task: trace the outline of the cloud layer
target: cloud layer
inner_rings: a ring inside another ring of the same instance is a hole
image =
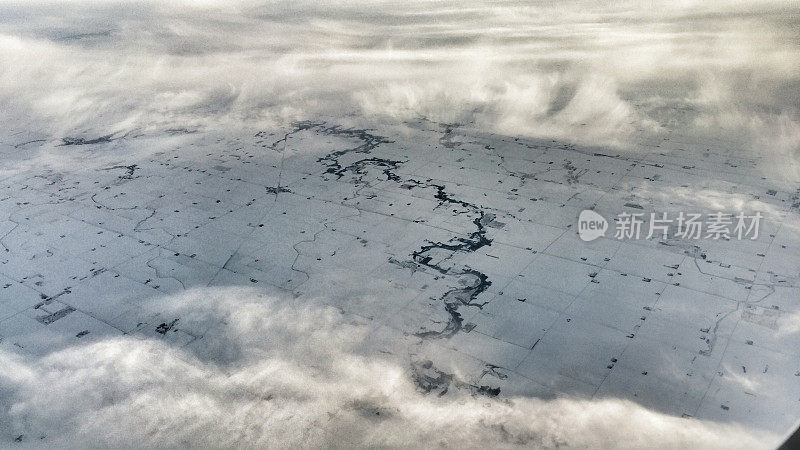
[[[632,148],[643,139],[674,133],[698,138],[721,137],[732,147],[783,160],[795,160],[800,142],[800,49],[797,32],[798,13],[790,1],[726,2],[611,2],[603,5],[588,1],[553,2],[402,2],[179,2],[73,1],[67,9],[60,4],[40,1],[0,5],[0,103],[7,121],[25,120],[55,135],[69,130],[121,131],[136,128],[277,123],[324,114],[350,114],[407,119],[423,116],[439,121],[472,122],[481,129],[514,135],[543,136]]]
[[[135,443],[148,447],[350,447],[354,446],[493,447],[538,446],[652,448],[757,448],[774,444],[777,437],[750,432],[739,427],[667,416],[626,401],[516,398],[502,400],[476,395],[465,389],[451,389],[447,395],[424,394],[414,383],[401,354],[380,353],[366,338],[369,327],[351,322],[334,309],[310,305],[300,306],[239,287],[196,290],[160,300],[152,306],[166,316],[177,316],[185,330],[205,330],[204,337],[181,349],[168,339],[113,337],[87,345],[63,349],[43,357],[25,357],[6,347],[0,348],[0,430],[8,441],[22,435],[22,444],[79,447],[125,447]]]

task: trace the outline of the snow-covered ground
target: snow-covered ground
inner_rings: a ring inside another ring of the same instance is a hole
[[[296,309],[330,307],[360,330],[337,338],[363,340],[364,355],[391,354],[406,376],[431,396],[454,390],[503,398],[623,399],[672,417],[696,418],[781,434],[790,429],[800,412],[798,373],[800,237],[797,192],[754,174],[759,160],[738,158],[718,142],[702,153],[686,150],[694,144],[675,137],[640,144],[644,150],[636,155],[554,142],[489,135],[463,127],[422,121],[368,130],[319,121],[278,130],[255,130],[231,134],[170,132],[113,138],[108,142],[67,144],[69,139],[17,146],[35,136],[17,134],[3,149],[6,154],[25,152],[56,159],[52,166],[34,164],[3,179],[2,322],[3,358],[16,358],[23,368],[6,374],[9,399],[19,403],[7,411],[14,435],[36,435],[38,415],[50,415],[41,403],[63,398],[67,423],[73,386],[55,389],[63,377],[97,377],[91,389],[112,406],[139,397],[136,379],[120,399],[115,374],[100,378],[98,364],[116,373],[122,360],[94,361],[95,346],[126,336],[162,343],[172,351],[188,349],[213,362],[220,357],[207,347],[230,333],[231,322],[271,320],[245,308],[253,303],[271,313],[253,294],[262,291]],[[618,212],[704,211],[710,207],[725,211],[743,208],[764,213],[758,240],[617,240],[611,234],[587,244],[576,233],[578,212],[590,207],[610,218]],[[306,346],[342,351],[338,345],[297,334]],[[73,352],[66,369],[48,359],[52,351]],[[178,384],[173,401],[195,394],[193,384]],[[216,350],[238,362],[243,349],[225,346]],[[237,339],[258,341],[262,331],[245,328]],[[293,317],[312,333],[317,317]],[[247,291],[209,291],[211,286],[247,286]],[[371,378],[367,366],[357,369],[362,377]],[[135,358],[129,364],[161,364]],[[354,381],[341,374],[342,388]],[[259,389],[279,389],[267,381]],[[221,306],[207,300],[219,296]]]
[[[782,3],[685,5],[654,13],[645,7],[476,5],[462,10],[445,4],[415,5],[401,14],[393,6],[217,5],[212,2],[178,8],[147,4],[79,3],[63,14],[50,4],[0,6],[0,103],[0,439],[6,445],[193,446],[464,446],[771,447],[800,419],[800,178],[797,162],[797,41],[780,46],[798,17]],[[717,213],[762,214],[757,239],[695,239],[652,236],[617,240],[614,219],[620,214]],[[610,221],[605,236],[587,243],[578,236],[578,215],[589,208]]]

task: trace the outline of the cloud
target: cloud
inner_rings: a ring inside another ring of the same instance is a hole
[[[505,399],[474,395],[470,390],[453,388],[447,395],[424,394],[413,381],[405,354],[378,352],[370,326],[351,321],[332,308],[266,296],[254,290],[238,288],[199,289],[154,301],[148,308],[163,317],[178,317],[180,328],[203,336],[185,347],[155,333],[150,337],[109,337],[87,345],[68,347],[40,357],[23,356],[6,346],[0,348],[0,432],[8,441],[22,435],[22,444],[77,447],[310,447],[388,446],[393,447],[511,447],[528,446],[652,448],[759,448],[773,445],[777,438],[737,426],[668,416],[622,400],[541,399],[520,397]]]
[[[645,138],[675,134],[691,138],[724,137],[732,149],[756,153],[772,159],[782,175],[796,178],[800,128],[798,98],[800,56],[791,1],[666,2],[655,8],[649,1],[607,5],[581,1],[557,4],[419,2],[401,6],[391,2],[181,2],[73,1],[67,11],[59,3],[39,1],[0,5],[0,100],[5,123],[21,122],[59,137],[67,131],[157,129],[179,125],[237,127],[330,115],[357,114],[372,120],[417,118],[472,123],[482,130],[515,135],[548,137],[634,149]]]

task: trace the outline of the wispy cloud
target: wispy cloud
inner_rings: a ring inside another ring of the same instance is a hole
[[[0,97],[6,122],[24,117],[54,132],[67,129],[153,127],[177,123],[205,125],[276,122],[325,114],[351,113],[404,119],[422,116],[437,120],[473,122],[482,129],[516,135],[534,135],[629,147],[644,137],[674,133],[697,137],[725,137],[730,145],[783,161],[795,159],[800,146],[798,13],[789,1],[739,2],[629,2],[600,5],[595,2],[412,3],[314,2],[116,2],[74,1],[69,4],[38,2],[0,5]]]
[[[167,339],[120,337],[104,339],[88,345],[66,348],[42,357],[26,357],[5,347],[0,348],[0,429],[8,440],[23,434],[23,442],[76,447],[95,446],[120,448],[135,442],[147,447],[315,447],[324,446],[507,447],[530,446],[652,448],[756,448],[772,446],[777,438],[730,425],[664,415],[623,400],[540,399],[519,397],[502,400],[470,395],[469,391],[454,389],[446,396],[424,395],[412,381],[402,355],[390,355],[376,351],[369,326],[350,322],[335,309],[278,300],[246,288],[199,289],[154,302],[150,308],[170,317],[179,317],[179,326],[187,330],[204,330],[204,337],[183,348]]]

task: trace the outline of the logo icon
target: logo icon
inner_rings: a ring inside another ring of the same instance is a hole
[[[578,219],[578,232],[580,239],[586,242],[592,241],[604,235],[608,227],[608,223],[604,217],[592,210],[582,210]]]

